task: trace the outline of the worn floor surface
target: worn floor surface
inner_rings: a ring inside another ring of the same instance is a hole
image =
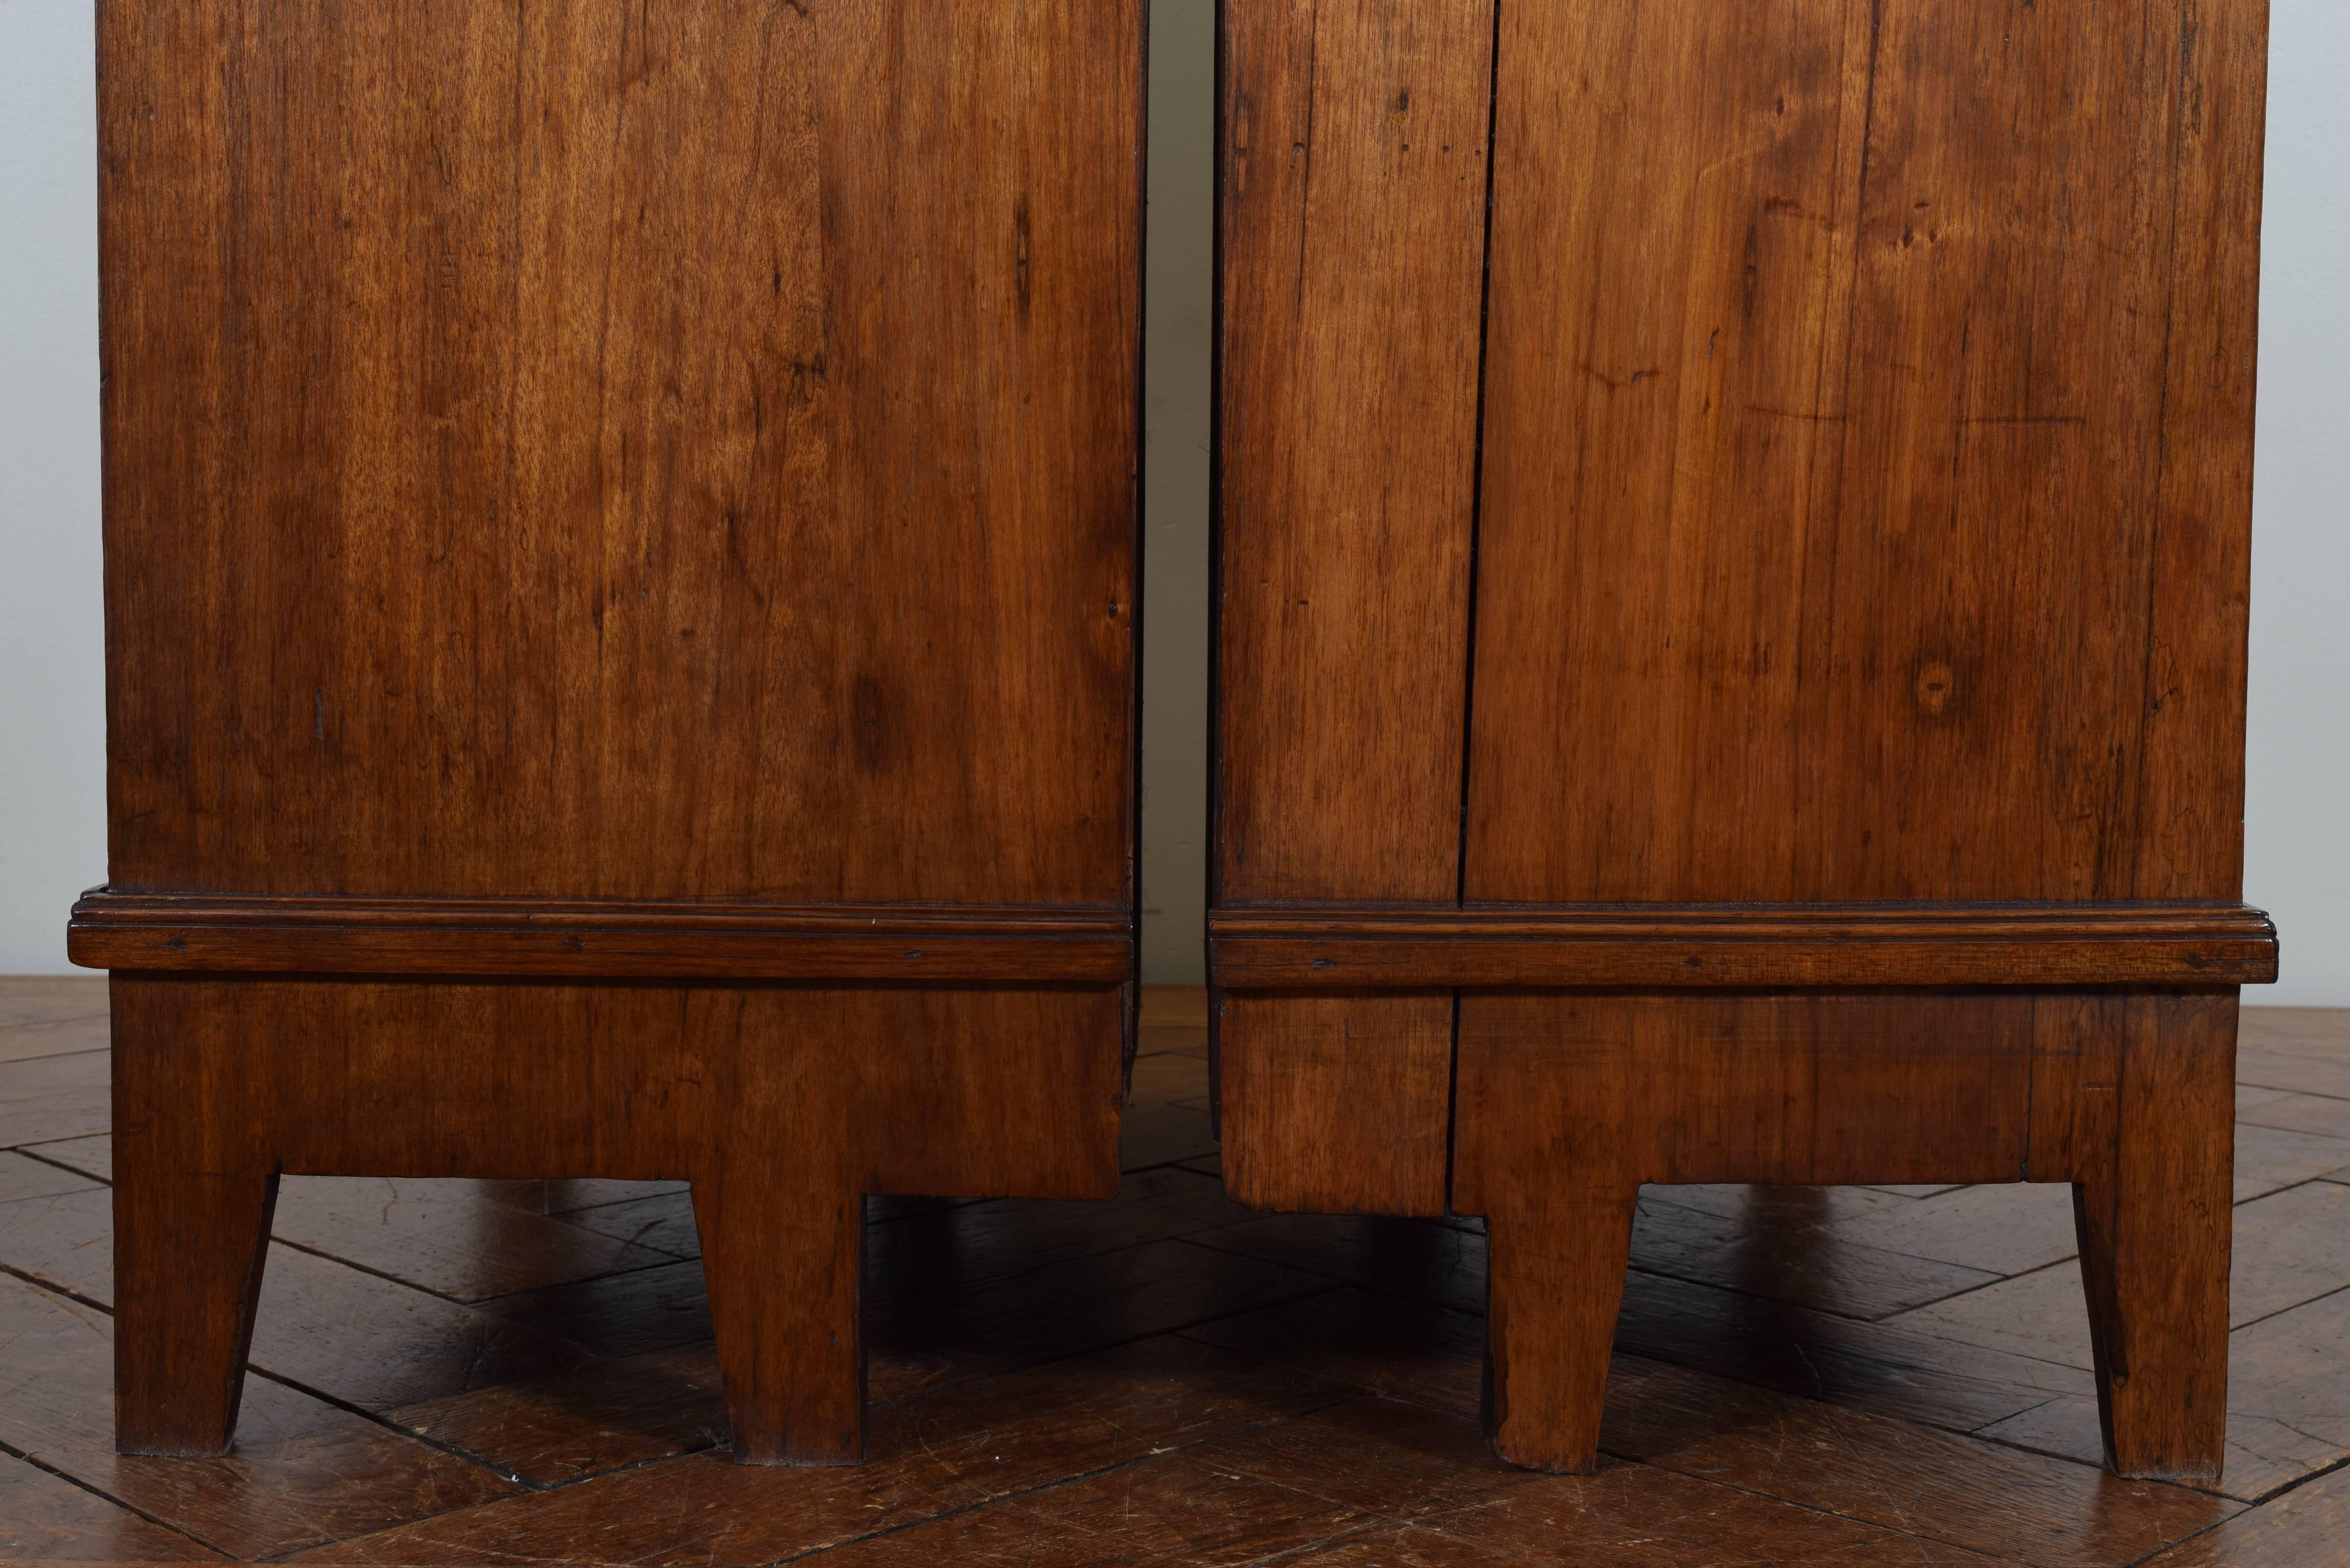
[[[1217,1179],[1196,992],[1150,997],[1118,1203],[875,1204],[868,1247],[872,1459],[859,1470],[749,1470],[728,1464],[689,1201],[678,1185],[288,1179],[279,1205],[237,1452],[221,1460],[122,1459],[110,1453],[108,1044],[102,980],[0,981],[0,1559],[271,1559],[359,1563],[762,1563],[821,1553],[827,1564],[2350,1564],[2350,1012],[2249,1009],[2241,1053],[2230,1464],[2216,1491],[2121,1481],[2102,1473],[2066,1189],[1650,1188],[1642,1204],[1599,1476],[1544,1479],[1500,1467],[1477,1436],[1484,1241],[1475,1225],[1253,1215],[1224,1199]]]

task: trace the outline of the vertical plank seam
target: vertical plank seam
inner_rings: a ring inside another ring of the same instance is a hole
[[[1486,177],[1482,260],[1476,402],[1466,593],[1464,680],[1456,871],[1456,906],[1466,905],[1471,810],[1470,783],[1474,730],[1474,680],[1478,653],[1476,636],[1479,543],[1482,514],[1491,312],[1492,295],[1492,234],[1496,189],[1498,111],[1503,0],[1494,0],[1488,77],[1488,124],[1485,146]],[[1448,1066],[1444,1201],[1451,1210],[1458,1117],[1458,1095],[1463,992],[1457,988],[1452,992],[1451,1025]]]
[[[1479,581],[1479,546],[1482,518],[1493,254],[1492,237],[1497,181],[1497,130],[1503,0],[1494,0],[1489,65],[1488,125],[1485,150],[1487,174],[1483,219],[1476,400],[1468,558],[1459,834],[1456,867],[1456,906],[1466,905],[1471,810],[1470,774],[1474,730],[1474,681],[1478,655],[1476,634]]]
[[[1825,481],[1832,505],[1826,533],[1825,579],[1825,623],[1815,640],[1809,607],[1799,616],[1796,637],[1796,767],[1798,771],[1791,851],[1795,889],[1822,888],[1825,869],[1837,862],[1841,849],[1821,838],[1806,846],[1803,828],[1804,808],[1809,796],[1802,783],[1815,746],[1804,743],[1805,674],[1814,658],[1824,659],[1833,676],[1837,645],[1837,589],[1848,500],[1852,439],[1849,421],[1836,439],[1834,469]],[[1857,170],[1855,177],[1849,254],[1839,264],[1850,275],[1843,295],[1846,319],[1836,385],[1849,421],[1854,362],[1861,303],[1861,271],[1868,219],[1869,179],[1874,149],[1874,125],[1886,0],[1858,0],[1868,11],[1869,28]],[[1807,603],[1814,568],[1809,558],[1809,524],[1802,589]],[[1834,712],[1823,714],[1821,744],[1836,730]],[[1824,362],[1813,405],[1816,413],[1826,379]],[[1814,451],[1813,481],[1807,482],[1807,503],[1816,478],[1818,456]],[[1840,52],[1839,70],[1846,68]]]

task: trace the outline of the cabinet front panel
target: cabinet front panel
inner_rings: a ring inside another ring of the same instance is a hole
[[[1798,0],[1656,6],[1557,1],[1505,5],[1501,23],[1465,896],[1473,901],[2233,898],[2240,880],[2241,712],[2265,5],[2259,0],[2116,5],[2095,0]]]
[[[561,5],[112,1],[100,26],[113,885],[122,888],[512,896],[1123,903],[1129,896],[1141,0],[810,0],[806,5],[567,0]]]
[[[1450,904],[1457,898],[1493,11],[1491,0],[1384,0],[1339,5],[1267,0],[1225,6],[1222,174],[1223,251],[1217,887],[1220,900],[1361,898]]]

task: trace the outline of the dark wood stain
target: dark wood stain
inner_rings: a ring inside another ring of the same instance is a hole
[[[1127,0],[1026,0],[995,20],[934,0],[910,5],[471,7],[461,16],[328,2],[295,16],[223,0],[171,15],[110,7],[101,47],[113,887],[180,892],[1127,905],[1131,621],[1082,608],[1127,602],[1133,573],[1139,7]]]
[[[1262,744],[1223,749],[1215,763],[1220,834],[1214,869],[1222,899],[1357,897],[1450,904],[1457,880],[1459,755],[1465,714],[1456,674],[1465,655],[1478,368],[1478,294],[1488,157],[1485,100],[1492,29],[1491,0],[1427,7],[1227,5],[1224,9],[1222,461],[1218,667],[1223,711]]]
[[[2071,1214],[2047,1188],[1648,1186],[1641,1189],[1598,1442],[1606,1464],[1589,1480],[1542,1479],[1496,1459],[1479,1430],[1489,1236],[1477,1220],[1253,1215],[1183,1162],[1129,1175],[1117,1200],[874,1200],[868,1205],[861,1328],[870,1352],[871,1458],[863,1469],[750,1469],[723,1463],[730,1427],[704,1270],[693,1257],[639,1267],[612,1242],[694,1251],[692,1196],[678,1182],[285,1177],[274,1229],[299,1228],[265,1272],[235,1451],[195,1459],[114,1454],[111,1339],[121,1324],[109,1260],[110,1140],[105,1133],[0,1150],[79,1185],[1,1203],[0,1545],[12,1557],[166,1560],[766,1562],[805,1552],[874,1562],[1127,1563],[1508,1563],[1577,1553],[1596,1561],[1875,1561],[2294,1564],[2328,1561],[2350,1431],[2340,1355],[2350,1261],[2338,1215],[2350,1186],[2317,1176],[2235,1206],[2234,1227],[2262,1281],[2232,1344],[2228,1473],[2219,1490],[2106,1475],[2091,1355],[2072,1301],[2030,1288],[2070,1269]],[[1134,1079],[1138,1107],[1194,1104],[1207,1090],[1200,996],[1156,991]],[[2339,1012],[2253,1009],[2244,1033],[2322,1071],[2350,1062],[2350,1025]],[[526,1287],[532,1259],[560,1272],[595,1258],[604,1272],[465,1302],[482,1281]],[[0,1051],[0,1101],[40,1067]],[[572,1249],[524,1240],[517,1220],[574,1235]],[[1985,996],[1984,1023],[2039,1003]],[[1640,1028],[1638,1058],[1669,1047],[1659,1024]],[[2293,1096],[2247,1088],[2247,1116]],[[34,984],[0,981],[0,1016]],[[1896,997],[1878,1005],[1923,1020],[1929,1004]]]
[[[1694,1285],[1752,1254],[1693,1220],[1639,1241],[1642,1183],[2057,1182],[2072,1185],[2105,1455],[2125,1475],[2213,1481],[2228,1451],[2229,1107],[2238,987],[2275,978],[2275,931],[2241,899],[2245,658],[2265,0],[2168,0],[2130,7],[1850,0],[1669,6],[1512,3],[1456,8],[1438,60],[1432,20],[1274,0],[1227,0],[1215,895],[1210,921],[1223,1168],[1237,1198],[1264,1209],[1487,1220],[1491,1266],[1485,1412],[1503,1456],[1546,1470],[1598,1466],[1609,1355],[1638,1247]],[[1489,152],[1486,181],[1441,182],[1369,114],[1405,87],[1409,114]],[[1528,1500],[1526,1544],[1609,1510],[1614,1473]],[[1847,1310],[1934,1286],[1856,1255]],[[2326,1092],[2328,1064],[2263,1050],[2259,1071],[2282,1090]],[[1986,1418],[2022,1415],[1994,1389]]]
[[[286,1172],[515,1182],[548,1178],[688,1181],[736,1460],[841,1464],[863,1451],[859,1242],[866,1194],[1109,1196],[1118,1182],[1120,1075],[1133,1029],[1142,12],[1140,0],[484,5],[452,8],[207,0],[174,10],[105,5],[99,29],[110,848],[108,881],[76,910],[74,958],[113,971],[114,1397],[126,1455],[218,1455],[229,1448],[246,1360],[296,1376],[255,1314],[289,1267],[271,1231],[313,1244],[343,1219],[274,1210]],[[417,1198],[359,1261],[432,1292],[413,1320],[446,1332],[452,1303],[675,1256],[506,1210],[503,1264],[453,1253]],[[26,1062],[0,1137],[71,1139],[103,1127],[103,1067]],[[369,1385],[401,1407],[470,1391],[462,1369]],[[403,1332],[395,1362],[447,1371]]]

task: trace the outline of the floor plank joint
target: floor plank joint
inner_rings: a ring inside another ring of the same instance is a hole
[[[2350,1159],[2320,1171],[2350,1121],[2350,1014],[2247,1011],[2244,1129],[2290,1120],[2282,1143],[2247,1137],[2238,1168],[2238,1304],[2229,1471],[2216,1488],[2119,1481],[2099,1469],[2073,1251],[2043,1189],[1648,1189],[1640,1210],[1596,1477],[1540,1477],[1499,1466],[1478,1438],[1484,1234],[1472,1223],[1257,1214],[1224,1197],[1195,1104],[1205,1092],[1204,1023],[1149,1023],[1128,1147],[1146,1153],[1114,1203],[895,1202],[870,1206],[866,1228],[875,1446],[862,1470],[761,1472],[728,1465],[690,1210],[677,1183],[357,1183],[294,1178],[263,1300],[243,1438],[224,1460],[127,1459],[112,1454],[105,1337],[112,1319],[102,1077],[57,1096],[53,1057],[11,1056],[0,1023],[0,1116],[36,1179],[0,1203],[0,1556],[120,1561],[130,1555],[426,1564],[516,1560],[892,1563],[1467,1564],[1576,1560],[1873,1560],[1895,1549],[1929,1562],[2289,1565],[2350,1529]]]

